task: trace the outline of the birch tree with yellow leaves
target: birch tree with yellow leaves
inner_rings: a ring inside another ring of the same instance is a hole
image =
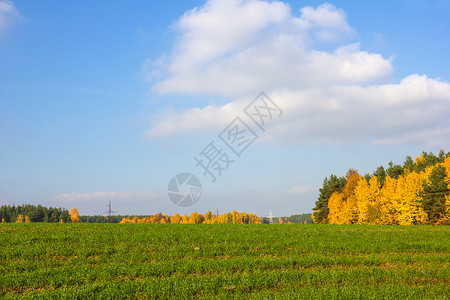
[[[413,161],[409,155],[402,166],[390,163],[386,173],[381,165],[370,177],[369,173],[363,178],[359,176],[356,170],[350,169],[346,174],[347,181],[342,190],[333,192],[328,199],[324,199],[325,194],[322,191],[316,204],[314,219],[315,223],[346,224],[393,224],[404,225],[427,224],[450,224],[450,151],[446,154],[441,150],[438,156],[424,152]],[[325,189],[329,181],[325,180],[321,191]],[[323,203],[327,203],[327,211],[323,209]]]

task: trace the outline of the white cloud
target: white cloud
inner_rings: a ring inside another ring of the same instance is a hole
[[[349,25],[346,21],[346,17],[345,13],[342,9],[338,9],[331,4],[327,3],[318,6],[317,10],[312,7],[308,6],[301,9],[302,16],[296,21],[307,28],[315,30],[314,34],[320,41],[335,41],[343,37],[351,36],[355,34],[354,30]]]
[[[327,87],[315,87],[299,90],[281,90],[270,93],[270,98],[283,109],[284,114],[262,138],[277,141],[286,144],[339,144],[361,140],[368,140],[375,144],[412,143],[443,147],[450,145],[450,117],[450,84],[423,76],[411,75],[397,84],[391,84],[364,86],[354,85],[339,85]],[[161,114],[158,121],[147,133],[148,137],[157,138],[170,137],[190,133],[216,134],[236,116],[240,114],[251,98],[232,102],[222,106],[208,106],[202,109],[195,108],[178,113]]]
[[[0,34],[3,34],[7,29],[10,26],[17,20],[21,17],[18,11],[14,6],[14,5],[11,1],[5,0],[0,0]]]
[[[301,187],[296,187],[291,189],[286,192],[289,194],[302,194],[310,191],[309,187],[305,186],[299,186]]]
[[[153,90],[159,93],[219,94],[232,97],[255,94],[264,87],[265,91],[282,87],[289,88],[321,84],[337,80],[343,82],[362,82],[388,78],[392,70],[390,62],[379,55],[360,51],[357,44],[337,49],[334,53],[329,53],[309,50],[309,46],[314,40],[321,41],[340,40],[352,35],[353,31],[346,21],[344,12],[329,4],[320,5],[317,9],[309,7],[302,9],[299,17],[292,16],[289,5],[279,2],[226,0],[208,1],[204,6],[189,11],[174,24],[181,34],[174,47],[172,55],[155,61],[147,61],[143,67],[144,78],[152,78],[156,75],[168,74],[165,78],[155,84]],[[337,71],[323,74],[324,67],[328,70]]]
[[[450,128],[450,83],[414,73],[397,83],[392,82],[393,69],[390,58],[385,58],[380,54],[363,51],[358,43],[348,41],[355,33],[346,20],[345,12],[327,3],[314,8],[306,6],[300,10],[300,16],[293,15],[288,5],[280,2],[248,1],[211,1],[203,6],[187,12],[175,25],[180,35],[171,55],[161,60],[146,72],[165,76],[153,85],[153,90],[161,94],[208,94],[228,97],[234,100],[224,105],[211,105],[194,108],[179,112],[161,112],[153,116],[154,123],[147,136],[153,138],[165,138],[187,133],[205,133],[216,134],[229,122],[263,89],[282,109],[285,113],[279,122],[274,123],[263,139],[277,140],[282,143],[313,144],[334,144],[365,140],[375,144],[414,143],[444,147],[450,146],[450,137],[446,128]],[[323,44],[336,48],[330,51],[319,50]]]
[[[131,199],[135,200],[144,199],[152,199],[158,196],[154,191],[144,191],[140,192],[105,192],[83,193],[69,193],[58,195],[53,199],[57,201],[68,202],[86,202],[112,200],[121,200],[126,201]]]

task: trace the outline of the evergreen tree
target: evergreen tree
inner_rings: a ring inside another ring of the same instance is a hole
[[[389,166],[386,172],[390,177],[394,179],[398,179],[398,177],[403,175],[404,173],[404,169],[402,166],[393,164],[393,163],[391,160],[389,163]]]
[[[405,160],[403,164],[403,168],[408,170],[410,172],[417,171],[416,168],[416,166],[413,159],[408,155]]]
[[[440,224],[445,217],[446,209],[446,197],[450,196],[450,191],[445,181],[446,175],[446,168],[442,165],[438,163],[433,169],[428,179],[423,181],[423,189],[421,193],[420,193],[423,209],[427,215],[430,223],[435,224]]]
[[[315,223],[327,223],[327,217],[329,212],[328,205],[328,201],[331,196],[334,192],[340,192],[346,184],[346,178],[342,177],[337,177],[336,175],[332,174],[329,179],[327,178],[324,179],[322,188],[319,189],[319,199],[315,202],[316,206],[313,210],[313,218]]]
[[[375,172],[372,174],[377,177],[377,180],[380,185],[383,186],[386,176],[387,175],[385,170],[383,166],[379,166]]]

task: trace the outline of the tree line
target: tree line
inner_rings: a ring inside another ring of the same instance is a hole
[[[360,176],[357,170],[350,168],[345,177],[338,177],[334,174],[325,178],[322,186],[319,191],[319,197],[313,210],[313,219],[315,223],[330,224],[397,224],[402,225],[425,224],[450,224],[450,152],[445,153],[442,149],[437,156],[432,153],[424,152],[414,160],[408,155],[402,165],[396,165],[391,162],[386,170],[383,166],[378,167],[373,173]]]
[[[0,207],[0,219],[4,222],[16,222],[21,215],[24,219],[26,215],[30,222],[60,222],[61,220],[64,222],[70,222],[70,214],[68,210],[64,208],[48,207],[48,208],[41,205],[34,206],[36,205],[25,204],[16,206],[14,205],[4,205]]]
[[[209,212],[202,214],[195,212],[189,215],[183,215],[175,214],[172,216],[164,215],[161,213],[153,215],[141,215],[135,216],[123,215],[101,216],[103,215],[83,216],[79,215],[78,211],[75,207],[69,212],[66,208],[46,207],[39,205],[33,205],[28,204],[24,205],[4,205],[0,207],[0,221],[5,222],[29,223],[33,222],[58,223],[67,223],[69,222],[76,223],[80,222],[85,223],[184,223],[188,224],[197,223],[207,223],[211,224],[218,223],[254,224],[269,223],[269,218],[265,217],[261,218],[256,215],[249,213],[242,213],[235,211],[217,216],[213,213]],[[301,223],[313,223],[310,213],[309,214],[295,215],[287,217],[274,218],[274,223],[286,224]]]
[[[26,223],[37,222],[54,223],[58,222],[63,223],[69,222],[76,223],[80,222],[80,217],[77,209],[73,208],[70,212],[67,209],[63,208],[50,207],[48,208],[41,205],[34,205],[26,204],[17,206],[13,205],[4,205],[0,207],[0,218],[3,223],[7,222]]]
[[[262,224],[262,219],[257,216],[253,214],[241,213],[237,211],[232,212],[218,215],[209,211],[207,213],[203,214],[195,212],[191,213],[189,217],[187,214],[181,215],[177,213],[172,216],[168,216],[161,213],[140,218],[136,216],[123,218],[119,223],[161,223],[184,224]]]

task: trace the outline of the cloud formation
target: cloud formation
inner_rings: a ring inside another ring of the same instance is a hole
[[[241,112],[245,105],[263,89],[286,113],[273,127],[265,139],[277,139],[284,143],[335,144],[366,140],[375,144],[414,143],[444,147],[449,146],[450,84],[424,75],[413,74],[396,83],[392,80],[393,70],[391,58],[361,50],[361,46],[352,39],[356,31],[347,23],[345,12],[330,4],[323,4],[315,8],[307,6],[301,9],[298,16],[292,13],[289,6],[281,2],[268,2],[256,0],[210,0],[203,6],[186,12],[175,24],[179,34],[171,55],[159,61],[158,67],[149,70],[154,74],[164,74],[151,88],[159,94],[183,94],[224,96],[234,100],[224,105],[212,105],[194,108],[179,112],[162,112],[154,116],[155,123],[146,136],[153,138],[165,138],[187,133],[215,133]]]
[[[293,195],[299,194],[303,194],[310,191],[310,188],[306,186],[299,186],[301,187],[296,187],[291,189],[286,192],[289,194],[295,194]]]
[[[20,16],[19,12],[18,11],[14,6],[14,5],[11,1],[5,0],[0,0],[0,35],[6,32],[7,28],[13,24]]]

